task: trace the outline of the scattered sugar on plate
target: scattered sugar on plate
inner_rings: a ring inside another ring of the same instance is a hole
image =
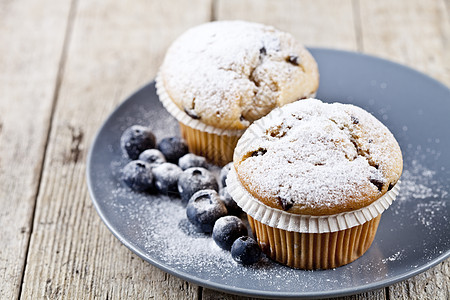
[[[409,253],[395,249],[393,253],[375,254],[373,259],[366,261],[363,265],[356,262],[338,269],[321,271],[324,276],[317,276],[317,271],[301,271],[282,266],[264,257],[262,261],[253,266],[242,266],[233,261],[230,252],[219,249],[210,236],[199,232],[187,221],[185,209],[178,197],[170,197],[154,194],[145,194],[133,192],[120,181],[120,170],[127,162],[126,158],[117,156],[116,160],[111,161],[109,167],[101,177],[105,179],[105,187],[111,191],[108,198],[101,201],[101,210],[110,216],[114,215],[118,218],[113,222],[118,232],[125,237],[132,247],[139,249],[144,255],[155,263],[175,272],[199,278],[207,278],[213,282],[220,282],[231,286],[236,278],[247,278],[249,282],[264,281],[266,290],[285,290],[294,284],[302,283],[305,289],[312,289],[323,284],[337,288],[341,287],[342,281],[328,278],[325,274],[338,270],[346,282],[355,276],[384,277],[389,274],[387,264],[406,258]],[[436,212],[447,209],[448,185],[436,176],[436,172],[421,164],[423,152],[420,148],[414,154],[408,153],[413,158],[405,163],[405,169],[403,173],[400,194],[390,209],[394,215],[401,215],[405,223],[424,226],[431,232],[436,225],[435,220]],[[175,135],[177,132],[167,132],[160,123],[154,130],[157,137]],[[119,154],[118,145],[112,144],[107,150]],[[152,119],[153,115],[145,115],[141,120]],[[214,168],[214,174],[218,175],[220,168]],[[416,204],[411,208],[412,200]],[[377,262],[377,256],[382,258]],[[369,250],[376,251],[376,247]]]
[[[398,251],[386,258],[381,261],[384,263],[385,263],[389,261],[392,261],[390,262],[400,259],[402,257],[404,250],[400,250],[402,251]]]
[[[430,228],[430,232],[434,230],[433,225],[433,220],[437,212],[446,208],[448,204],[447,203],[446,198],[449,192],[449,187],[436,178],[436,172],[424,166],[417,159],[413,159],[404,170],[401,178],[400,189],[400,193],[396,199],[397,205],[393,205],[391,209],[395,215],[408,213],[413,221],[413,224],[419,223]],[[410,208],[410,201],[415,203],[414,209],[408,212],[405,211],[405,202],[408,202]],[[447,220],[446,216],[443,217]]]
[[[104,209],[110,211],[115,211],[115,214],[120,215],[123,222],[119,231],[124,232],[136,243],[131,246],[140,248],[158,264],[177,271],[192,275],[194,271],[197,276],[210,278],[212,280],[218,279],[222,282],[232,282],[237,276],[244,276],[253,281],[266,280],[268,289],[282,290],[287,286],[301,282],[308,282],[307,278],[311,276],[311,271],[301,272],[275,263],[265,257],[258,263],[252,266],[242,266],[233,260],[229,251],[223,250],[216,245],[210,235],[199,232],[186,218],[186,210],[179,197],[171,197],[154,194],[149,195],[132,191],[119,181],[109,183],[112,191]],[[117,169],[126,163],[126,160],[111,162],[111,168],[116,168],[113,174],[121,174]],[[340,282],[323,278],[323,282],[339,286]],[[246,220],[247,226],[251,235],[251,230]],[[216,174],[221,169],[215,169]],[[276,281],[272,280],[275,276]]]

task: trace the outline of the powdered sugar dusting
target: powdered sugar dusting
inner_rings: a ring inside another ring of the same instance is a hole
[[[137,243],[143,245],[143,250],[151,257],[156,257],[158,263],[175,268],[181,272],[192,272],[193,266],[197,275],[205,274],[212,279],[231,280],[237,275],[247,274],[255,280],[266,280],[271,288],[281,289],[283,286],[277,286],[269,280],[274,276],[286,280],[286,284],[292,283],[298,276],[293,269],[285,268],[279,269],[279,267],[266,258],[254,266],[247,267],[237,264],[231,257],[230,252],[220,249],[215,243],[210,235],[199,232],[186,218],[186,210],[179,198],[156,195],[147,195],[133,192],[119,183],[113,191],[109,200],[112,205],[112,209],[116,210],[126,217],[124,221],[129,235],[138,236]],[[244,221],[248,227],[248,222]]]
[[[253,121],[265,115],[273,108],[314,94],[318,86],[318,73],[316,63],[310,54],[290,34],[279,31],[272,27],[260,24],[240,21],[218,21],[204,24],[190,29],[176,40],[168,50],[160,71],[165,89],[175,103],[191,117],[205,123],[219,128],[234,129],[244,129]]]
[[[391,262],[396,260],[401,259],[402,256],[404,251],[402,250],[403,251],[398,251],[393,254],[390,256],[382,260],[383,263],[387,263],[389,261]]]
[[[401,172],[402,158],[399,146],[389,130],[371,115],[363,110],[354,106],[338,104],[326,104],[314,99],[309,99],[286,105],[253,124],[240,140],[236,148],[234,160],[237,164],[238,175],[249,191],[253,191],[261,198],[280,199],[284,206],[313,210],[324,210],[343,205],[350,202],[353,209],[357,208],[362,198],[372,197],[375,201],[387,191],[389,184],[396,184]]]
[[[408,167],[404,171],[401,178],[401,192],[397,198],[397,204],[392,207],[394,215],[405,214],[405,206],[414,208],[409,212],[412,216],[410,219],[415,225],[420,224],[426,227],[431,231],[435,230],[434,219],[438,216],[442,215],[448,204],[446,200],[448,197],[450,188],[448,183],[442,182],[442,178],[436,177],[436,171],[430,169],[421,164],[419,160],[413,159],[408,163]],[[450,221],[449,217],[444,215],[444,219]]]
[[[401,183],[402,191],[398,198],[399,201],[403,201],[417,199],[421,199],[432,198],[437,199],[444,198],[448,195],[448,191],[444,187],[437,184],[438,183],[435,177],[436,172],[424,166],[417,160],[412,160],[408,169],[405,169],[402,175],[402,179],[403,183]]]

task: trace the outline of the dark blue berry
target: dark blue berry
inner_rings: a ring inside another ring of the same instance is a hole
[[[157,190],[161,193],[166,194],[178,194],[178,189],[177,185],[179,177],[183,172],[181,168],[174,164],[170,163],[163,163],[156,166],[152,170],[154,178],[154,183]]]
[[[154,148],[156,144],[156,139],[154,135],[149,128],[142,126],[138,125],[134,125],[126,129],[123,133],[120,140],[122,149],[127,156],[133,160],[137,159],[142,152],[147,149]]]
[[[243,212],[242,210],[237,204],[229,193],[227,188],[226,186],[221,189],[219,194],[222,200],[227,208],[229,214],[237,216],[241,215]]]
[[[219,247],[225,250],[231,250],[234,241],[238,238],[242,236],[246,236],[248,233],[247,228],[240,218],[233,216],[224,216],[217,220],[214,225],[212,235],[213,239]]]
[[[139,160],[135,160],[128,163],[122,170],[123,181],[133,190],[142,192],[151,189],[153,186],[153,181],[152,170],[151,166],[147,163]]]
[[[184,171],[180,176],[178,182],[178,190],[182,199],[184,203],[188,202],[191,197],[198,191],[208,189],[212,189],[218,192],[218,185],[216,179],[212,173],[206,169],[202,168],[194,167],[196,168],[190,168]]]
[[[167,137],[169,138],[164,138],[158,145],[158,149],[162,152],[168,162],[177,163],[178,163],[179,158],[180,158],[189,152],[188,147],[186,143],[182,138],[178,137]]]
[[[202,190],[195,193],[190,199],[186,209],[187,219],[193,224],[200,230],[206,233],[212,232],[214,224],[218,219],[226,215],[227,211],[225,206],[220,199],[218,193],[214,190],[208,189],[210,190]]]
[[[139,160],[141,160],[147,162],[153,166],[161,164],[166,162],[166,160],[164,156],[159,150],[155,149],[148,149],[144,151],[139,155]]]
[[[207,163],[205,158],[201,156],[196,155],[192,153],[188,153],[179,159],[178,165],[184,170],[185,170],[192,167],[198,167],[207,168]]]
[[[228,173],[233,165],[233,162],[230,162],[221,169],[220,174],[220,180],[222,184],[222,187],[225,187],[226,185],[226,180]]]
[[[257,242],[252,238],[247,236],[243,236],[235,240],[231,248],[231,253],[232,257],[235,261],[244,265],[251,265],[261,260],[262,252]]]

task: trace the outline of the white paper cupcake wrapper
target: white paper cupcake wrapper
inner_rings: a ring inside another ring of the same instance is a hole
[[[218,135],[239,136],[243,134],[245,130],[234,130],[217,128],[199,121],[200,120],[193,119],[177,106],[172,100],[165,89],[160,73],[157,74],[156,81],[156,87],[158,96],[160,101],[169,113],[176,119],[180,122],[194,129],[209,133]]]
[[[321,233],[334,232],[354,227],[366,223],[379,215],[389,207],[395,199],[399,192],[399,184],[397,184],[389,191],[379,199],[367,206],[354,211],[341,213],[333,215],[320,216],[302,215],[294,214],[270,207],[262,203],[248,192],[237,177],[234,167],[232,167],[228,174],[226,182],[228,191],[235,201],[242,209],[246,213],[256,220],[271,227],[295,232],[306,233]]]

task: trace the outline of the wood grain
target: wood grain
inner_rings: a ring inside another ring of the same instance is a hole
[[[391,299],[450,299],[450,260],[446,260],[446,261],[431,269],[412,278],[393,285],[389,287],[389,294]]]
[[[13,299],[19,296],[20,289],[32,222],[33,214],[50,123],[52,108],[57,84],[64,39],[70,5],[70,0],[56,2],[47,0],[37,1],[0,1],[0,175],[0,299]]]
[[[198,287],[171,276],[143,261],[126,249],[106,228],[97,214],[88,195],[85,176],[86,153],[98,128],[115,106],[132,92],[153,78],[169,43],[184,30],[196,24],[210,20],[211,2],[204,0],[188,1],[172,1],[169,6],[160,1],[133,1],[132,5],[124,1],[79,0],[76,4],[73,27],[69,40],[66,67],[63,74],[61,88],[55,109],[46,157],[36,208],[33,233],[31,238],[21,297],[26,299],[49,298],[91,299],[95,298],[106,299],[195,299],[198,295]]]
[[[364,52],[390,59],[427,73],[450,86],[450,20],[448,11],[444,2],[440,0],[430,1],[413,0],[393,1],[385,0],[381,1],[359,1],[361,20],[362,43]]]
[[[292,33],[299,41],[307,46],[322,47],[331,47],[340,49],[357,50],[356,34],[354,28],[354,24],[353,9],[351,0],[338,0],[334,1],[320,0],[269,0],[265,1],[251,0],[218,0],[216,5],[214,14],[218,20],[237,19],[263,23],[274,26],[282,30]]]
[[[255,300],[260,298],[247,297],[232,295],[216,291],[209,289],[203,289],[202,296],[202,300]],[[345,297],[333,298],[328,299],[343,300],[382,300],[386,299],[386,294],[384,289],[378,289],[380,290],[370,292],[353,295]],[[392,298],[395,299],[397,298]]]

